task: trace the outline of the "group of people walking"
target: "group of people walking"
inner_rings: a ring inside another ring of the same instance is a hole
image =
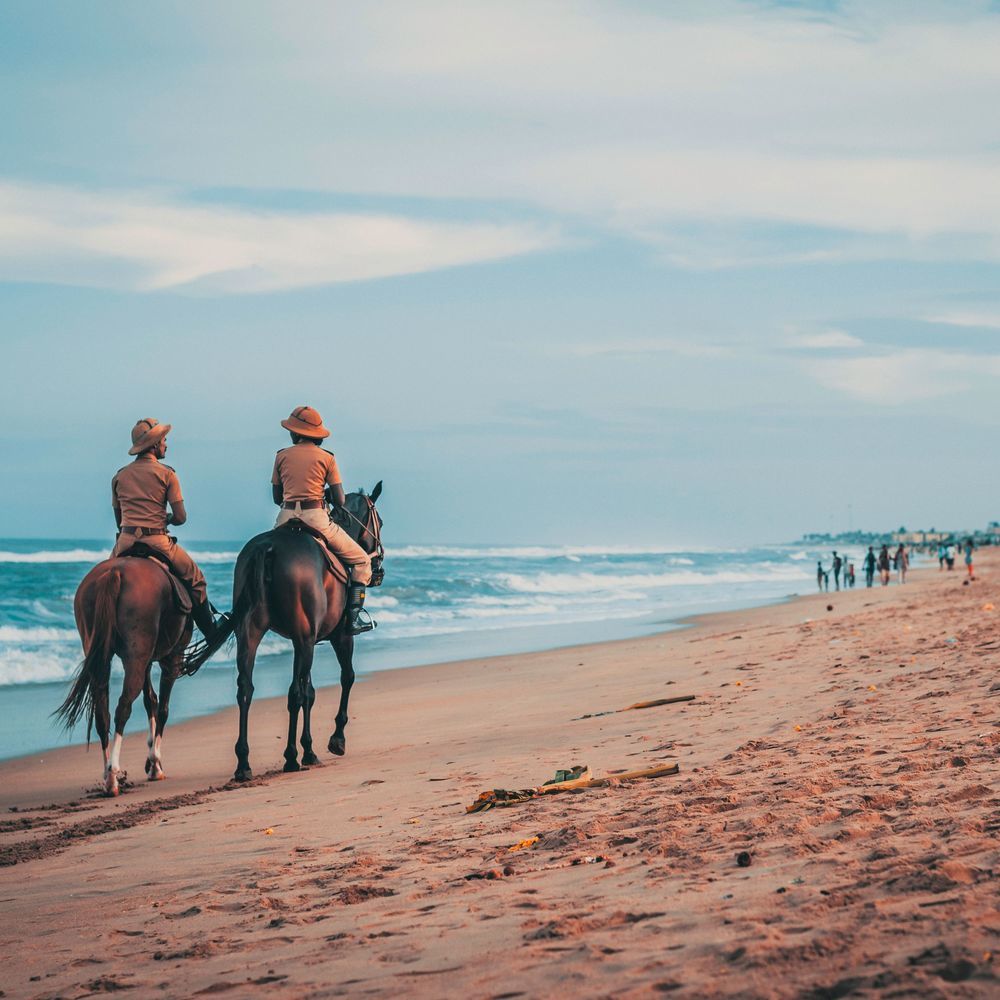
[[[877,571],[882,586],[888,586],[893,570],[897,573],[898,583],[905,583],[909,564],[909,554],[904,544],[900,543],[895,552],[890,554],[887,544],[883,544],[876,555],[874,546],[870,546],[862,561],[866,587],[872,588]],[[817,563],[817,583],[819,591],[829,591],[831,574],[833,578],[835,590],[840,590],[842,581],[844,589],[853,588],[856,583],[856,575],[853,561],[833,550],[830,568],[826,570],[821,559]]]
[[[950,542],[942,542],[938,547],[937,553],[939,564],[939,570],[954,570],[957,546]],[[960,548],[964,555],[964,562],[969,579],[974,579],[973,556],[975,546],[971,538],[967,538]]]
[[[167,527],[183,525],[188,518],[177,472],[162,461],[167,452],[167,436],[173,426],[149,417],[136,422],[131,435],[134,460],[116,473],[112,481],[112,504],[118,532],[111,557],[126,556],[139,543],[165,558],[192,595],[192,619],[206,638],[211,639],[218,625],[208,596],[205,578],[197,563],[169,532]],[[272,499],[279,508],[275,528],[297,518],[323,536],[327,545],[352,571],[348,610],[353,634],[371,627],[361,616],[366,586],[371,581],[372,567],[369,555],[331,518],[327,504],[343,506],[345,498],[341,474],[334,454],[320,445],[331,434],[314,408],[300,405],[280,424],[291,436],[291,445],[276,452],[271,479]]]

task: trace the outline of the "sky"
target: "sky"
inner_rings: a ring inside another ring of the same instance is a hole
[[[321,410],[349,490],[381,480],[388,542],[733,545],[789,540],[807,531],[980,526],[1000,517],[995,439],[1000,428],[1000,4],[968,0],[771,3],[760,0],[481,0],[159,3],[5,0],[0,18],[0,536],[100,538],[113,533],[109,486],[140,416],[173,423],[167,460],[181,475],[189,516],[184,539],[245,539],[274,518],[268,485],[274,452],[288,442],[278,422],[302,403]]]

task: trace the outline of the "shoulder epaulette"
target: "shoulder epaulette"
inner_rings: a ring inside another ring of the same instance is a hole
[[[161,465],[165,468],[169,470],[169,471],[176,472],[176,471],[173,467],[166,464],[167,463],[160,462]]]
[[[332,457],[335,457],[334,453],[324,448],[319,449],[321,450],[328,454]]]

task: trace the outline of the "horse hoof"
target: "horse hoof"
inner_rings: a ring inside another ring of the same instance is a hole
[[[308,766],[316,766],[320,765],[320,761],[317,755],[312,752],[310,752],[303,755],[302,760],[302,764]]]
[[[300,770],[300,766],[298,762],[294,760],[290,760],[285,763],[283,770],[285,772],[296,772]]]
[[[105,778],[104,783],[105,795],[108,797],[117,797],[120,792],[118,778],[116,773],[110,773]]]
[[[338,756],[344,756],[346,751],[346,744],[344,738],[331,737],[328,746],[328,750],[332,753]]]
[[[162,769],[157,766],[152,768],[148,769],[147,777],[149,781],[160,781],[165,780],[166,776]]]
[[[249,767],[245,769],[237,769],[234,775],[234,780],[238,782],[245,782],[251,780],[253,776],[252,771]]]

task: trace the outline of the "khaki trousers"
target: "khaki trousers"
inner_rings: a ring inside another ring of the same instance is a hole
[[[168,535],[162,534],[137,536],[123,532],[118,535],[112,554],[112,558],[124,554],[139,541],[150,548],[163,553],[170,561],[175,571],[191,592],[196,605],[207,601],[207,587],[205,579],[198,566],[187,552]]]
[[[325,507],[303,510],[298,502],[293,509],[281,509],[275,523],[276,528],[291,520],[297,518],[322,533],[332,551],[353,569],[352,577],[354,581],[368,585],[371,580],[371,557],[339,525],[332,521]]]

